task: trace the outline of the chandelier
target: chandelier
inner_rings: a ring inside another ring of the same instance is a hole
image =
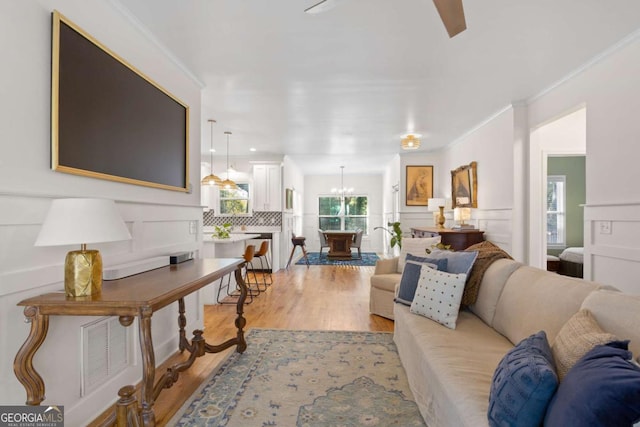
[[[401,139],[401,145],[402,149],[407,150],[414,150],[419,148],[420,146],[420,141],[416,135],[410,134],[405,136],[405,137]]]
[[[330,193],[339,194],[341,198],[345,198],[345,194],[351,193],[355,190],[351,187],[348,188],[344,186],[344,167],[346,166],[340,166],[341,170],[341,187],[339,188],[332,188]]]

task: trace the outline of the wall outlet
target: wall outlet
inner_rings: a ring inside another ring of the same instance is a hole
[[[197,221],[190,221],[189,224],[189,233],[193,235],[194,234],[196,234],[197,230]]]
[[[600,234],[611,234],[611,221],[599,221],[599,230]]]

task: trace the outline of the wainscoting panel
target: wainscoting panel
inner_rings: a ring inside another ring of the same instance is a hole
[[[584,230],[585,254],[584,275],[586,279],[613,286],[627,293],[640,295],[640,283],[638,279],[640,275],[640,203],[585,205],[585,226]]]
[[[14,356],[28,335],[30,325],[23,322],[23,308],[16,305],[20,300],[43,293],[63,290],[63,267],[65,255],[73,247],[37,247],[33,246],[52,199],[49,195],[29,195],[0,193],[0,309],[0,402],[7,404],[24,404],[26,397],[23,387],[16,379],[12,369]],[[136,321],[129,329],[127,338],[132,357],[130,365],[108,377],[97,388],[81,398],[82,326],[101,318],[89,316],[51,316],[48,337],[34,358],[34,365],[46,382],[46,404],[65,405],[68,411],[84,413],[84,408],[91,408],[91,414],[97,414],[117,399],[117,391],[121,386],[138,382],[141,377],[139,346],[137,339]],[[102,252],[104,266],[119,264],[180,251],[193,251],[197,253],[201,250],[202,207],[115,201],[132,235],[131,241],[91,245]],[[153,315],[153,336],[157,364],[161,363],[177,350],[177,305],[168,307]],[[197,292],[185,300],[189,323],[186,329],[191,330],[203,327],[203,312]]]

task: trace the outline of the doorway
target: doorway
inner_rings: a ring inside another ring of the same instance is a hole
[[[548,232],[547,201],[549,158],[586,156],[586,106],[579,106],[578,108],[533,129],[530,136],[530,210],[529,215],[530,221],[529,240],[530,244],[529,259],[529,264],[546,270]]]

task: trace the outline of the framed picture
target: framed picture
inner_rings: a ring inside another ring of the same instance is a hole
[[[433,197],[433,166],[406,166],[406,206],[427,206],[428,202],[428,199]]]
[[[294,209],[293,208],[293,189],[291,189],[287,188],[286,190],[285,188],[285,209],[290,210]]]
[[[452,177],[452,181],[451,185],[452,189],[452,207],[464,207],[477,208],[477,162],[472,162],[468,165],[465,165],[451,171]]]

